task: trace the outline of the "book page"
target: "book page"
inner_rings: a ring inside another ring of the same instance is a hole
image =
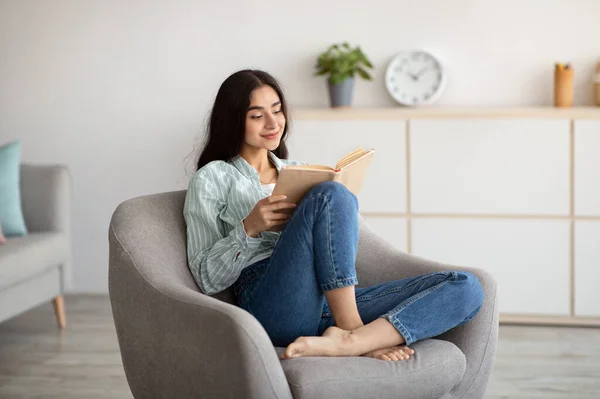
[[[364,150],[358,151],[357,151],[350,156],[347,157],[338,163],[337,167],[338,169],[342,169],[353,162],[362,157],[370,151]]]
[[[375,150],[370,150],[354,161],[342,168],[339,178],[339,182],[345,186],[349,191],[358,196],[371,163]]]
[[[339,160],[335,167],[336,171],[342,168],[345,164],[349,163],[348,161],[355,159],[366,151],[361,147],[347,154]]]
[[[333,167],[322,165],[308,164],[310,165],[290,165],[285,168],[292,169],[311,169],[328,170],[335,171],[341,169],[341,168],[359,158],[367,152],[369,152],[361,147],[347,154],[339,160],[337,164]]]
[[[309,169],[326,170],[333,171],[334,169],[328,166],[320,165],[289,165],[291,166],[286,166],[286,169],[300,169],[304,170]]]

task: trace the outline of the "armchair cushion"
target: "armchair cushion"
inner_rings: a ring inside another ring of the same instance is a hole
[[[21,146],[20,142],[16,141],[0,147],[0,221],[3,227],[5,236],[22,236],[27,234],[27,231],[21,205],[20,180],[20,156]]]
[[[57,233],[33,233],[27,236],[8,239],[6,243],[0,247],[0,291],[12,285],[40,274],[44,271],[50,268],[55,268],[63,264],[68,254],[68,241],[65,235]]]
[[[410,361],[389,362],[363,357],[311,357],[283,360],[282,365],[292,392],[295,399],[324,398],[376,398],[380,399],[391,398],[441,398],[462,380],[466,367],[466,358],[459,348],[451,342],[434,339],[427,339],[410,346],[415,349],[415,354]],[[277,348],[279,354],[285,348]]]

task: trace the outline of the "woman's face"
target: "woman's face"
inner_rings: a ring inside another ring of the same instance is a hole
[[[252,91],[250,98],[250,105],[246,115],[245,132],[245,141],[246,145],[257,149],[265,149],[272,151],[278,147],[283,133],[286,121],[282,109],[280,99],[275,90],[271,86],[265,85]]]

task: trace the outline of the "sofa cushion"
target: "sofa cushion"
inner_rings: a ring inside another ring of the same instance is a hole
[[[56,267],[66,262],[69,256],[67,239],[64,235],[57,233],[33,233],[22,237],[8,238],[4,245],[0,246],[0,290],[12,285],[28,279],[40,273],[49,268]]]
[[[309,357],[281,360],[282,366],[295,399],[322,398],[334,399],[354,397],[383,399],[388,398],[407,398],[414,399],[442,397],[461,381],[466,368],[466,359],[460,349],[451,342],[434,339],[428,339],[411,345],[416,352],[409,360],[393,362],[363,357]],[[283,352],[284,348],[276,348],[279,355]]]
[[[2,228],[0,223],[0,245],[4,244],[6,240],[5,236],[3,234]]]
[[[5,236],[21,236],[27,234],[27,231],[21,205],[20,180],[20,162],[21,144],[17,141],[0,147],[0,218]]]

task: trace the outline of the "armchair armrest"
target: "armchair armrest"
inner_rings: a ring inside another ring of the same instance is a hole
[[[22,164],[20,169],[22,206],[25,219],[28,230],[34,232],[59,232],[70,236],[71,181],[69,171],[65,165],[40,165]]]
[[[467,368],[462,381],[450,393],[457,398],[479,398],[483,397],[492,371],[497,342],[499,317],[498,305],[497,286],[495,279],[488,273],[481,269],[448,265],[419,257],[400,251],[384,239],[376,234],[367,224],[359,214],[359,246],[356,264],[359,282],[360,286],[368,286],[387,281],[406,278],[445,270],[466,271],[470,272],[477,276],[484,290],[485,298],[483,305],[476,317],[466,324],[455,328],[437,337],[449,341],[457,345],[465,355],[467,359]]]
[[[135,398],[194,398],[293,398],[275,350],[266,332],[256,319],[242,309],[202,294],[191,286],[169,275],[169,271],[184,260],[176,256],[172,257],[167,256],[142,256],[133,248],[123,244],[111,223],[109,234],[110,249],[109,270],[109,287],[111,303],[123,362],[129,385]]]

